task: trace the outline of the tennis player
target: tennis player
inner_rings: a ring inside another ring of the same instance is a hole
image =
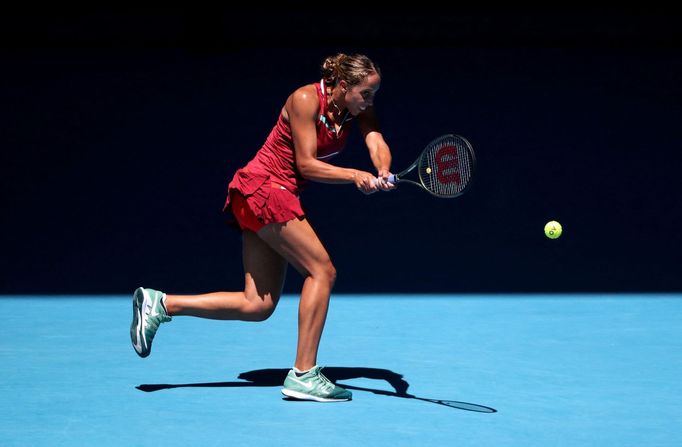
[[[171,320],[172,316],[189,316],[225,320],[264,321],[273,313],[280,297],[288,264],[293,265],[304,277],[299,306],[298,339],[296,359],[284,382],[282,393],[293,398],[323,402],[348,401],[352,396],[351,392],[330,382],[322,373],[317,361],[318,349],[327,314],[330,295],[336,276],[336,270],[327,251],[308,221],[300,203],[299,194],[308,181],[341,184],[353,183],[360,192],[367,194],[395,188],[387,179],[390,174],[391,152],[378,127],[373,105],[381,80],[380,69],[367,56],[338,54],[325,59],[321,67],[322,79],[318,82],[300,87],[289,96],[274,127],[262,147],[248,164],[237,171],[229,184],[224,210],[232,215],[242,232],[245,280],[244,291],[220,292],[189,296],[172,295],[148,288],[138,288],[133,295],[133,319],[130,332],[134,349],[143,358],[150,354],[152,341],[160,324]],[[357,121],[377,174],[333,165],[328,162],[344,148],[353,121]]]

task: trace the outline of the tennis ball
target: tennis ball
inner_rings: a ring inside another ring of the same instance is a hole
[[[546,236],[551,239],[556,239],[560,237],[562,233],[562,227],[560,223],[556,221],[550,221],[545,225],[544,230]]]
[[[426,168],[426,173],[429,174],[432,172],[432,169],[429,167]]]

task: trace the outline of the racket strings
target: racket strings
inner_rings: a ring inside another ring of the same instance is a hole
[[[470,148],[466,141],[460,137],[449,135],[440,138],[432,142],[425,152],[419,163],[419,175],[424,187],[436,195],[447,197],[452,197],[462,193],[471,179],[474,161],[471,155]]]

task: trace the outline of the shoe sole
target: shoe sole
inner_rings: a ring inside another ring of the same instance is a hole
[[[144,326],[144,321],[145,315],[143,311],[145,307],[145,301],[148,299],[148,295],[142,287],[135,290],[133,298],[133,319],[130,331],[132,344],[135,351],[139,356],[143,358],[147,357],[150,353],[149,349],[145,350],[141,341],[143,340],[142,333],[142,329]]]
[[[340,402],[349,401],[353,398],[335,398],[324,398],[315,396],[284,388],[280,390],[285,396],[300,400],[309,400],[319,402],[329,403],[334,402]]]

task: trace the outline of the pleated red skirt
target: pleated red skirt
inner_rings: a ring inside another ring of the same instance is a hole
[[[266,172],[252,171],[247,168],[242,168],[237,171],[229,185],[224,211],[231,214],[241,229],[257,232],[266,225],[273,223],[283,223],[295,219],[299,219],[305,216],[297,191],[291,191],[279,183]]]

